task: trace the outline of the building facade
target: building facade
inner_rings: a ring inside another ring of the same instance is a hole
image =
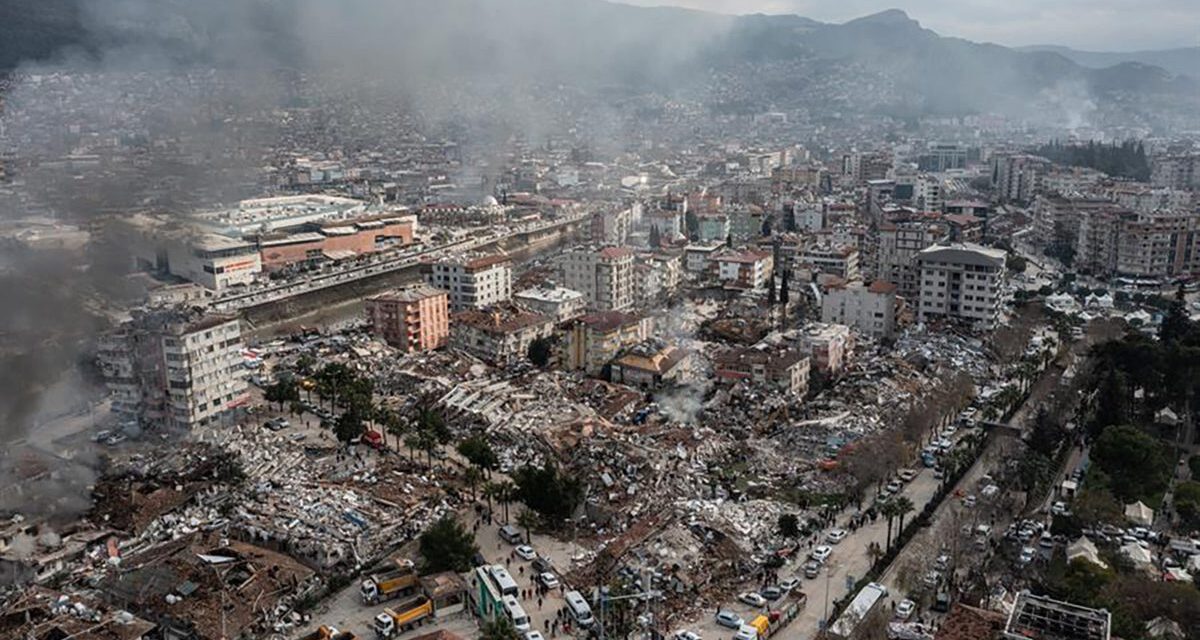
[[[555,322],[560,323],[584,314],[588,303],[583,293],[563,287],[551,286],[540,286],[519,292],[513,296],[513,301],[520,306],[534,312],[553,318]]]
[[[628,248],[611,246],[602,248],[577,248],[564,253],[559,259],[559,266],[562,283],[565,287],[583,293],[590,309],[604,311],[629,309],[633,303],[633,271],[634,255]]]
[[[990,331],[1000,324],[1003,305],[1006,256],[1005,251],[965,243],[931,247],[921,252],[917,258],[920,271],[920,290],[917,307],[918,320],[925,323],[941,319],[957,319],[977,330]]]
[[[497,367],[512,365],[527,360],[530,345],[537,339],[550,337],[553,333],[554,321],[550,317],[524,310],[511,305],[496,305],[486,310],[470,309],[453,314],[448,345],[479,358]]]
[[[243,344],[239,321],[236,317],[167,310],[138,315],[101,339],[98,351],[98,361],[113,396],[113,411],[122,422],[148,427],[183,429],[232,423],[249,397],[242,352]]]
[[[366,312],[372,333],[382,338],[391,345],[406,352],[428,351],[444,346],[449,336],[449,298],[446,292],[421,283],[398,291],[371,297],[366,302]]]
[[[458,311],[473,309],[482,309],[511,299],[512,277],[511,261],[505,256],[493,255],[474,258],[447,258],[427,265],[425,274],[427,283],[448,293],[451,310]]]
[[[563,345],[565,353],[561,360],[565,368],[571,370],[582,370],[589,374],[597,374],[623,350],[641,342],[649,337],[651,321],[643,316],[614,311],[589,314],[574,320],[567,329]]]
[[[878,279],[869,286],[857,282],[831,288],[822,298],[822,322],[846,325],[854,328],[862,333],[877,339],[893,338],[895,333],[898,300],[895,285]]]

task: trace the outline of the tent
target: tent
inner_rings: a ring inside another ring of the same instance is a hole
[[[1125,516],[1127,520],[1141,526],[1148,527],[1152,524],[1154,517],[1154,511],[1140,501],[1131,504],[1125,505]]]
[[[1119,552],[1130,560],[1134,564],[1136,568],[1143,570],[1149,570],[1153,568],[1153,557],[1150,551],[1135,543],[1129,543],[1119,548]]]
[[[1090,563],[1106,569],[1107,565],[1100,559],[1097,547],[1091,540],[1086,537],[1082,536],[1078,539],[1067,546],[1066,553],[1068,564],[1078,558],[1082,558]]]

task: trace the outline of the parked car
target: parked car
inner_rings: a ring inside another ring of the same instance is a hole
[[[813,579],[819,576],[822,565],[815,560],[809,560],[803,567],[805,577],[809,579]]]
[[[972,494],[973,495],[967,495],[963,500],[963,505],[968,508],[972,508],[976,506],[977,502],[976,496]]]
[[[817,545],[810,554],[811,559],[823,564],[832,554],[832,548],[827,545]]]
[[[923,578],[923,583],[930,588],[936,587],[940,583],[942,576],[941,572],[934,570],[930,570]]]
[[[515,552],[517,556],[525,560],[532,560],[538,556],[532,547],[528,545],[520,545],[515,548]]]
[[[738,600],[754,607],[764,607],[767,603],[767,599],[762,595],[756,592],[744,592],[738,595]]]
[[[845,529],[837,528],[829,532],[826,537],[826,541],[832,544],[837,544],[844,540],[848,536],[848,532]]]
[[[895,618],[898,620],[904,621],[911,617],[916,608],[916,604],[912,600],[904,599],[897,604],[895,611]]]
[[[560,585],[560,581],[554,573],[549,572],[538,574],[538,579],[541,584],[548,589],[557,589]]]
[[[901,490],[902,486],[903,486],[901,482],[897,480],[893,480],[886,485],[886,491],[890,494],[894,494]]]
[[[758,640],[758,629],[754,626],[743,624],[733,636],[733,640]]]
[[[674,640],[702,640],[701,636],[696,633],[689,630],[678,630],[673,635]]]
[[[540,556],[532,560],[531,567],[532,571],[538,574],[549,572],[552,572],[552,566],[549,560]]]
[[[716,623],[722,626],[733,629],[739,629],[744,623],[743,618],[732,611],[721,610],[716,613],[715,618]]]
[[[800,587],[801,583],[800,578],[792,577],[782,580],[779,586],[785,593],[789,593],[794,590]]]
[[[1029,564],[1034,558],[1036,551],[1033,547],[1027,546],[1023,547],[1017,560],[1018,564],[1023,565]]]
[[[776,601],[783,597],[784,591],[780,586],[768,586],[760,591],[760,595],[768,601]]]
[[[525,632],[523,636],[524,640],[545,640],[545,639],[542,633],[536,630],[530,630]]]
[[[918,475],[916,471],[909,469],[903,469],[898,472],[898,476],[905,482],[909,482],[913,480]]]

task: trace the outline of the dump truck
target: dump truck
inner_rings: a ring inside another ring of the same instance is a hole
[[[420,624],[434,613],[433,603],[429,598],[422,594],[403,601],[394,608],[387,608],[381,613],[376,616],[374,626],[377,638],[382,639],[391,638],[407,630]]]
[[[299,638],[299,640],[358,640],[356,635],[348,631],[343,631],[339,632],[336,628],[325,625],[323,625],[315,630]]]
[[[393,598],[410,594],[419,587],[419,577],[411,561],[396,558],[395,565],[379,572],[373,573],[360,584],[360,593],[363,603],[367,605],[374,605]]]

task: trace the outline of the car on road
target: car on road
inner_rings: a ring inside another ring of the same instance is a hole
[[[901,480],[905,482],[909,482],[916,478],[918,474],[917,471],[910,469],[903,469],[898,472],[898,475]]]
[[[832,548],[827,545],[817,545],[809,555],[811,559],[823,564],[832,555]]]
[[[1033,547],[1025,546],[1022,549],[1017,560],[1018,564],[1023,565],[1029,564],[1034,559],[1036,551]]]
[[[545,572],[538,575],[538,579],[541,584],[548,589],[557,589],[560,585],[560,581],[554,573],[549,572]]]
[[[779,586],[785,593],[789,593],[794,590],[800,587],[801,583],[800,579],[796,577],[792,577],[781,581]]]
[[[946,554],[941,554],[935,559],[934,568],[939,571],[945,571],[949,566],[950,560],[950,556]]]
[[[539,556],[532,561],[531,566],[531,570],[539,574],[553,571],[552,570],[552,565],[548,560]]]
[[[972,508],[976,506],[977,502],[976,496],[972,494],[973,495],[968,495],[963,498],[963,505],[968,508]]]
[[[902,599],[897,605],[895,609],[895,617],[897,620],[904,621],[910,618],[916,609],[916,603],[908,599]]]
[[[835,545],[840,543],[848,536],[848,532],[845,529],[837,528],[829,532],[826,537],[826,541]]]
[[[777,586],[768,586],[760,591],[760,595],[768,601],[776,601],[783,597],[785,593],[781,587]]]
[[[813,579],[818,577],[822,566],[821,563],[814,560],[809,560],[803,567],[805,577],[809,579]]]
[[[524,560],[532,560],[538,556],[535,551],[530,545],[520,545],[515,548],[515,552],[517,556]]]
[[[894,494],[900,491],[903,487],[902,483],[898,480],[893,480],[886,485],[886,492],[890,494]]]
[[[532,630],[525,632],[523,636],[524,640],[545,640],[545,639],[542,633],[536,630]]]
[[[715,618],[715,622],[719,625],[733,629],[738,629],[742,626],[744,622],[742,617],[731,611],[721,610],[716,613]]]
[[[1061,501],[1057,501],[1052,504],[1050,511],[1052,515],[1059,516],[1063,516],[1068,515],[1069,511],[1067,506],[1065,502]]]
[[[936,570],[930,570],[923,578],[923,582],[927,587],[934,588],[941,582],[942,574]]]
[[[684,629],[686,630],[677,630],[672,636],[674,640],[702,640],[700,635],[692,631]]]
[[[945,476],[944,470],[940,467],[934,467],[933,472],[933,477],[939,480],[943,479]]]
[[[104,441],[113,434],[110,430],[101,430],[96,433],[91,437],[92,441],[98,443]]]
[[[104,443],[109,446],[115,446],[124,442],[128,439],[127,436],[121,433],[115,433],[105,438]]]
[[[762,595],[756,592],[743,592],[738,595],[738,600],[753,607],[764,607],[767,603],[767,599]]]

